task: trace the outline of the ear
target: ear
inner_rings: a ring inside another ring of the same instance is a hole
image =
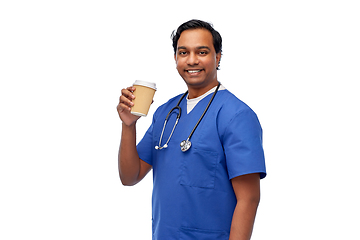
[[[216,67],[218,68],[219,67],[219,63],[221,59],[221,52],[220,52],[216,54]]]
[[[175,63],[177,60],[176,53],[175,55],[174,53],[174,57]]]

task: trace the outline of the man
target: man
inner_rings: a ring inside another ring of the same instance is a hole
[[[257,208],[260,200],[260,179],[266,176],[264,156],[262,145],[262,130],[256,115],[251,109],[222,86],[217,80],[217,71],[221,57],[222,38],[208,23],[193,19],[181,25],[172,35],[175,61],[179,73],[188,87],[188,93],[174,97],[155,111],[152,124],[141,141],[136,147],[136,122],[139,117],[130,114],[132,104],[134,87],[123,89],[117,109],[122,122],[122,133],[119,151],[119,174],[123,185],[133,185],[142,180],[149,171],[153,168],[153,239],[167,240],[174,239],[214,239],[250,240]],[[179,115],[180,107],[182,111],[177,124],[176,119]],[[164,128],[165,117],[167,122]]]

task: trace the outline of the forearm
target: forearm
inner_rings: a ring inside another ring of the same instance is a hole
[[[252,199],[254,200],[239,200],[234,211],[231,228],[229,240],[249,240],[251,237],[257,209],[259,201],[256,199]]]
[[[136,147],[136,129],[135,124],[128,126],[123,123],[122,126],[122,132],[121,141],[119,149],[118,161],[119,167],[119,175],[121,180],[124,185],[132,185],[137,184],[140,171],[140,159],[137,152]]]

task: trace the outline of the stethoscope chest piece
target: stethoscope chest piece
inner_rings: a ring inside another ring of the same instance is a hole
[[[191,142],[188,140],[183,140],[180,144],[182,152],[185,152],[190,149],[191,145]]]

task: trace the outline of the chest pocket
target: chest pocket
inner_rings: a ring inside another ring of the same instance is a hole
[[[216,172],[218,164],[218,153],[212,151],[196,148],[194,148],[189,151],[184,153],[187,156],[183,159],[180,184],[186,186],[205,188],[210,188],[210,189],[215,187],[215,180]]]

